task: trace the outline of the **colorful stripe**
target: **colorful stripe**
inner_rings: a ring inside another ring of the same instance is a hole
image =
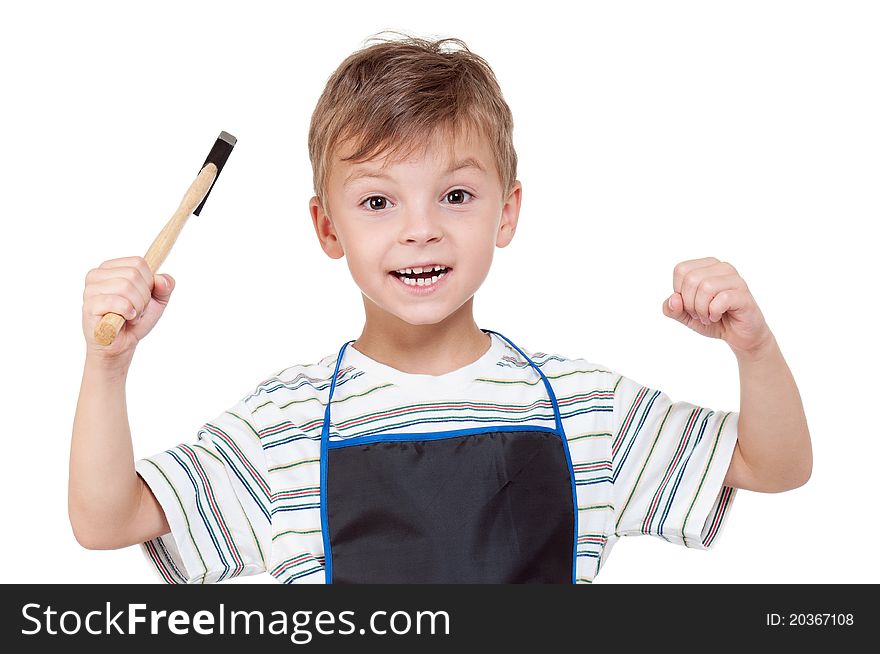
[[[712,444],[712,449],[700,478],[687,512],[685,516],[682,528],[683,533],[691,517],[698,498],[705,484],[717,452],[722,433],[732,412],[728,412],[723,416]],[[733,493],[731,487],[723,487],[720,495],[716,502],[710,528],[702,543],[707,547],[712,543],[724,519],[729,503],[732,499]],[[685,538],[684,545],[690,546]]]
[[[169,475],[159,464],[147,458],[144,463],[147,468],[142,471],[146,474],[148,469],[155,471],[167,485],[167,487],[176,503],[177,515],[182,516],[186,529],[186,544],[197,557],[202,566],[201,575],[202,579],[207,574],[208,568],[193,532],[189,514],[184,507],[181,494],[172,482]],[[145,544],[148,554],[152,560],[157,561],[152,556],[158,546],[164,552],[166,560],[171,561],[172,557],[167,552],[161,537]],[[183,568],[182,561],[181,564],[174,563],[173,568],[182,581],[185,576],[179,568]],[[157,484],[151,486],[152,491],[162,497],[166,496]],[[162,505],[166,512],[173,507]],[[162,569],[158,570],[164,577],[166,573]],[[149,552],[151,543],[153,552]],[[185,535],[178,535],[179,540]]]
[[[182,445],[177,449],[188,457],[191,468],[186,471],[191,475],[193,470],[197,476],[200,483],[197,490],[197,497],[206,500],[208,511],[200,504],[199,512],[203,517],[206,529],[211,530],[212,540],[223,560],[225,568],[220,581],[229,573],[235,577],[244,567],[236,545],[233,539],[216,497],[211,480],[194,450],[190,446]],[[213,518],[234,564],[231,569],[227,564],[223,551],[207,517],[208,512]],[[197,484],[194,478],[192,483]],[[180,465],[185,465],[182,460]]]

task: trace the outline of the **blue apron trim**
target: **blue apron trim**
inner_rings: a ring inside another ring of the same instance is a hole
[[[568,442],[563,426],[556,396],[548,379],[537,365],[517,346],[511,341],[500,333],[489,330],[485,330],[502,338],[521,354],[539,374],[544,382],[552,403],[556,420],[557,430],[562,439],[563,446],[569,471],[572,488],[572,495],[574,511],[574,535],[572,567],[572,583],[576,584],[577,568],[577,543],[579,531],[578,526],[578,502],[575,478]]]
[[[326,494],[327,482],[330,407],[343,354],[347,346],[355,341],[351,340],[343,344],[339,351],[328,396],[328,400],[325,412],[321,438],[320,459],[320,504],[322,537],[325,556],[325,583],[331,583],[332,575],[332,563]]]
[[[401,442],[438,440],[468,435],[501,431],[510,432],[514,431],[547,432],[555,434],[562,437],[557,430],[539,426],[519,425],[511,426],[506,424],[492,426],[451,431],[414,433],[370,435],[329,442],[328,449],[334,449],[380,442]]]
[[[326,493],[327,485],[328,449],[373,442],[396,442],[408,440],[434,440],[448,437],[455,432],[446,432],[415,434],[406,435],[402,434],[373,437],[360,437],[346,441],[336,441],[331,446],[329,439],[330,409],[339,369],[346,347],[355,341],[351,340],[343,344],[339,351],[326,405],[321,436],[320,461],[320,497],[322,537],[325,557],[325,583],[332,584],[332,561]],[[572,571],[571,582],[576,584],[578,525],[578,505],[575,479],[570,452],[555,394],[548,379],[536,364],[517,346],[505,336],[492,330],[481,330],[487,333],[495,334],[512,346],[539,374],[550,397],[554,412],[556,430],[540,427],[518,426],[504,426],[505,430],[549,431],[557,434],[561,439],[571,480],[574,515],[574,536],[572,546]],[[468,433],[482,433],[498,430],[497,428],[458,430],[457,435]],[[412,438],[420,435],[424,438]],[[439,438],[429,438],[435,436]]]

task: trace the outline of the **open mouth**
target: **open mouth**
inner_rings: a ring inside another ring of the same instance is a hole
[[[436,264],[423,267],[406,268],[390,271],[390,274],[395,276],[409,286],[431,286],[445,277],[453,268],[440,264]]]

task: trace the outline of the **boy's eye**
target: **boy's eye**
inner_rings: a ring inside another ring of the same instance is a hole
[[[370,209],[375,210],[381,210],[385,208],[386,198],[379,196],[371,196],[364,201],[364,203],[369,203]]]
[[[446,194],[446,198],[450,198],[450,204],[460,204],[464,203],[463,194],[468,196],[472,195],[469,192],[462,189],[456,189]],[[462,200],[454,200],[451,198],[459,198]]]

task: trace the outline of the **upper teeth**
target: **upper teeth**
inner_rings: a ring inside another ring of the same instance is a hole
[[[400,269],[395,272],[403,274],[419,274],[424,272],[435,271],[446,271],[446,266],[436,265],[432,267],[421,267]]]

